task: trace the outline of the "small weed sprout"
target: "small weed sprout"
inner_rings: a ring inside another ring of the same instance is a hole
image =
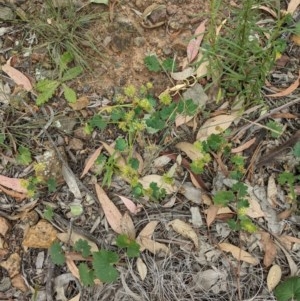
[[[119,273],[115,266],[119,264],[120,259],[118,254],[116,252],[104,250],[100,250],[96,252],[92,252],[91,247],[86,240],[82,239],[78,239],[73,246],[73,250],[80,253],[83,257],[87,259],[91,257],[92,261],[91,266],[86,263],[81,263],[78,268],[79,270],[80,279],[85,286],[90,286],[94,285],[94,280],[99,279],[100,281],[108,283],[116,281],[119,277]],[[134,239],[130,239],[127,235],[122,234],[117,236],[116,241],[116,245],[121,249],[126,249],[126,256],[129,258],[134,258],[139,257],[140,253],[140,246]],[[50,256],[53,262],[57,265],[63,265],[65,262],[65,253],[60,243],[56,241],[51,246],[49,249]]]
[[[70,68],[68,66],[73,60],[74,58],[72,54],[66,51],[60,58],[59,69],[59,76],[55,79],[44,79],[39,81],[36,85],[36,89],[39,93],[36,100],[36,104],[40,106],[49,101],[53,96],[58,88],[61,86],[63,90],[65,98],[68,102],[73,103],[77,100],[76,92],[65,83],[74,79],[80,75],[83,71],[82,67],[77,66]]]
[[[143,133],[147,132],[150,134],[154,134],[167,127],[170,123],[174,122],[177,114],[190,115],[196,115],[198,108],[191,99],[186,100],[182,100],[177,103],[173,102],[171,95],[166,91],[159,96],[158,100],[151,95],[152,83],[147,83],[139,88],[132,85],[126,86],[121,94],[116,95],[114,100],[115,105],[103,108],[100,114],[96,115],[91,118],[86,126],[86,130],[89,134],[95,129],[104,130],[107,125],[112,123],[117,125],[119,129],[123,132],[125,137],[116,139],[115,148],[116,152],[106,159],[102,169],[104,173],[102,185],[110,185],[113,174],[118,173],[123,177],[128,180],[133,190],[134,195],[146,195],[152,199],[162,199],[166,194],[164,190],[159,187],[153,186],[143,192],[138,184],[138,174],[139,162],[133,156],[133,148],[137,138],[143,139]],[[126,165],[122,166],[118,165],[118,158],[117,152],[127,157]],[[103,164],[103,158],[100,163]]]

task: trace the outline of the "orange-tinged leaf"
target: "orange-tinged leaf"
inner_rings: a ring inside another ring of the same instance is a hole
[[[277,249],[275,244],[271,238],[269,233],[263,231],[262,233],[261,231],[261,240],[264,251],[265,252],[263,261],[265,266],[268,267],[272,264],[276,257],[277,253]]]
[[[105,215],[108,222],[108,223],[115,232],[119,234],[122,234],[122,227],[121,225],[122,215],[118,209],[114,204],[109,198],[105,192],[100,186],[99,184],[95,184],[96,191],[97,197],[100,203]]]
[[[294,83],[293,83],[286,89],[281,91],[274,94],[268,95],[265,96],[270,97],[281,97],[286,96],[290,94],[297,89],[299,85],[300,76],[300,72],[299,70],[299,75],[297,79],[296,79]]]
[[[207,216],[206,214],[206,219],[207,227],[211,227],[209,226],[214,222],[219,210],[219,207],[215,205],[210,205],[210,206],[207,210],[206,212]]]
[[[247,149],[253,144],[255,143],[256,139],[257,138],[253,138],[249,140],[240,146],[233,149],[231,149],[231,153],[239,153]]]
[[[128,210],[133,214],[137,214],[140,210],[141,208],[134,204],[134,202],[126,197],[119,195],[117,195],[122,201]]]
[[[194,60],[198,53],[200,46],[201,43],[203,39],[205,30],[205,25],[207,20],[204,20],[197,28],[195,31],[194,36],[195,34],[195,38],[191,39],[187,47],[187,57],[189,62],[191,62]]]
[[[26,187],[26,180],[22,179],[6,177],[7,176],[0,175],[0,185],[4,186],[14,191],[15,191],[26,194],[28,193],[28,191]]]
[[[87,175],[87,173],[93,165],[99,156],[103,147],[104,146],[100,146],[89,158],[86,163],[83,171],[80,177],[81,179],[86,173]]]
[[[8,195],[12,197],[18,201],[18,202],[23,200],[29,196],[26,194],[21,193],[11,190],[7,189],[4,187],[0,185],[0,191],[2,191]]]
[[[6,64],[2,66],[2,71],[3,71],[12,79],[13,79],[16,84],[23,87],[26,91],[30,91],[32,90],[32,86],[30,81],[23,73],[11,66],[10,67],[10,63],[11,57],[6,63]]]
[[[259,262],[259,260],[251,255],[251,254],[241,249],[240,248],[228,243],[220,243],[218,245],[221,250],[225,252],[230,252],[235,259],[243,261],[253,265],[257,265]]]
[[[79,280],[80,280],[79,270],[78,269],[71,257],[66,254],[66,263],[69,270],[72,274],[73,276]]]

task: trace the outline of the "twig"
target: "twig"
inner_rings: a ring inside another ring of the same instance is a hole
[[[300,102],[300,97],[294,99],[290,102],[278,107],[271,110],[265,114],[256,119],[254,122],[249,121],[250,123],[240,128],[233,138],[233,140],[238,138],[248,129],[254,124],[256,124],[262,120],[269,117],[274,114],[281,110],[291,106],[299,102]]]

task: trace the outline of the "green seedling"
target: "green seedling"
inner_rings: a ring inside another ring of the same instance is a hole
[[[43,213],[44,218],[48,220],[48,221],[52,221],[53,219],[54,213],[53,208],[48,205],[47,204],[46,208]]]
[[[269,121],[266,125],[271,132],[271,137],[277,139],[275,138],[279,138],[283,132],[283,127],[280,123],[273,121]]]
[[[50,100],[60,86],[63,90],[64,96],[68,102],[73,103],[77,100],[76,92],[65,83],[74,79],[80,75],[83,71],[82,67],[78,66],[73,67],[69,68],[68,65],[72,62],[74,58],[72,54],[66,51],[60,58],[59,69],[59,74],[57,79],[47,79],[41,80],[36,84],[36,88],[38,95],[36,101],[36,105],[42,105]]]
[[[49,249],[49,253],[53,263],[60,266],[64,264],[65,262],[65,257],[64,252],[59,242],[54,242]]]
[[[87,259],[90,257],[92,258],[92,263],[90,267],[87,263],[81,263],[78,267],[79,271],[80,279],[85,286],[91,286],[94,284],[94,280],[97,279],[107,283],[113,282],[117,280],[119,276],[119,274],[115,266],[119,263],[119,256],[116,252],[104,250],[101,250],[97,252],[91,252],[91,247],[86,240],[80,239],[74,243],[73,250],[80,253],[83,257]],[[140,247],[135,240],[129,238],[125,235],[117,235],[116,243],[119,248],[126,248],[126,255],[130,258],[138,257],[140,254]],[[58,265],[63,265],[65,262],[65,255],[63,250],[61,246],[58,242],[54,242],[49,250],[50,255],[53,262]]]
[[[142,191],[138,185],[138,172],[139,162],[133,155],[135,142],[137,138],[143,139],[143,133],[154,134],[168,127],[170,123],[174,123],[177,114],[188,115],[196,115],[198,108],[191,99],[185,100],[181,100],[177,103],[173,102],[170,94],[166,92],[161,94],[158,99],[154,98],[151,94],[152,84],[148,83],[142,86],[138,89],[132,85],[125,87],[122,94],[116,95],[113,106],[103,108],[99,115],[92,116],[85,128],[89,134],[95,129],[104,130],[108,124],[116,124],[120,130],[124,133],[124,137],[116,139],[115,152],[107,158],[102,155],[98,159],[96,164],[101,165],[100,173],[104,173],[102,184],[109,186],[114,173],[118,173],[129,182],[134,191],[134,195],[147,195],[155,200],[162,199],[165,194],[164,190],[154,187],[150,188],[148,192]],[[118,164],[118,153],[127,158],[125,164]]]
[[[292,201],[295,202],[297,197],[296,195],[295,188],[295,182],[298,180],[300,180],[300,176],[295,176],[293,173],[289,172],[284,172],[280,174],[278,180],[279,184],[284,185],[286,184],[288,187]]]
[[[18,149],[18,153],[16,157],[17,162],[22,165],[29,165],[32,161],[31,153],[29,149],[29,148],[22,146],[21,145]]]
[[[126,235],[122,234],[124,235],[118,235],[117,239],[116,240],[116,245],[120,248],[126,248],[126,253],[129,258],[131,258],[138,257],[140,254],[140,246],[136,241],[131,239]]]
[[[176,63],[174,59],[168,58],[162,61],[162,62],[158,59],[156,55],[149,55],[144,58],[144,63],[148,70],[152,72],[159,72],[163,71],[168,72],[175,72],[176,70]]]

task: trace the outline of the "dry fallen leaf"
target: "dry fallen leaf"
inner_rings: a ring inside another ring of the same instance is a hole
[[[77,267],[71,257],[66,254],[66,263],[69,270],[71,272],[73,276],[79,280],[80,280],[80,278],[79,271]]]
[[[177,187],[175,185],[169,184],[165,182],[163,176],[152,174],[154,175],[149,175],[145,176],[138,181],[142,184],[142,185],[144,189],[148,189],[149,188],[151,183],[153,182],[156,183],[159,188],[163,188],[165,189],[167,194],[169,194],[173,193],[177,191]]]
[[[239,153],[247,149],[253,144],[255,143],[256,139],[257,138],[253,138],[249,140],[240,146],[235,148],[231,149],[231,153]]]
[[[261,232],[261,240],[264,251],[265,252],[263,262],[266,267],[268,267],[272,264],[276,257],[277,253],[277,249],[275,244],[271,238],[269,233],[265,232]]]
[[[10,223],[9,222],[6,218],[0,216],[0,235],[1,233],[2,237],[5,237],[7,232],[11,227]]]
[[[122,234],[122,227],[121,225],[122,215],[118,209],[114,204],[109,198],[103,189],[97,184],[95,184],[96,191],[97,197],[100,203],[103,210],[108,223],[115,232],[119,234]]]
[[[157,221],[151,221],[142,229],[138,236],[136,240],[138,242],[142,240],[140,239],[146,238],[151,239],[151,238],[156,227],[159,222]],[[140,250],[141,252],[145,250],[146,249],[141,246]]]
[[[1,175],[0,176],[0,185],[4,186],[7,188],[11,189],[11,190],[26,194],[28,193],[26,180],[17,178],[12,178]]]
[[[188,224],[178,219],[176,219],[168,223],[168,226],[171,226],[174,230],[175,231],[185,237],[193,241],[194,245],[195,245],[196,249],[199,249],[199,241],[198,236],[192,227]]]
[[[80,301],[81,299],[81,293],[78,293],[78,294],[69,300],[67,301]]]
[[[211,118],[206,121],[201,127],[198,132],[197,135],[196,139],[202,141],[206,140],[211,134],[219,134],[223,132],[228,128],[229,128],[232,123],[238,117],[235,115],[226,115],[222,114]]]
[[[230,252],[235,259],[243,261],[253,265],[257,265],[259,262],[259,260],[251,255],[251,254],[243,250],[238,247],[228,243],[220,243],[218,245],[221,250],[226,252]]]
[[[43,248],[48,249],[56,239],[57,231],[48,221],[44,220],[40,220],[36,225],[29,228],[27,232],[24,237],[24,239],[22,243],[23,247],[36,248]]]
[[[57,238],[61,241],[72,246],[79,240],[81,239],[86,241],[91,248],[91,252],[98,252],[99,250],[96,244],[87,238],[87,237],[80,234],[72,230],[71,234],[66,232],[60,233],[57,234]]]
[[[270,269],[267,278],[267,285],[269,292],[272,292],[273,290],[277,285],[280,281],[281,279],[282,273],[281,269],[279,265],[273,265]]]
[[[166,155],[164,155],[157,157],[153,162],[153,166],[157,168],[159,168],[163,167],[168,164],[171,160],[171,158],[170,157]]]
[[[291,0],[288,5],[287,12],[288,13],[293,14],[296,10],[297,8],[300,4],[300,0]]]
[[[200,47],[200,45],[203,39],[205,30],[205,25],[207,20],[204,20],[196,29],[194,34],[195,38],[191,39],[187,47],[187,56],[189,63],[193,61],[197,55]]]
[[[192,161],[203,158],[203,154],[199,151],[199,149],[192,144],[187,142],[180,142],[175,145],[175,147],[178,149],[184,152]]]
[[[190,67],[187,68],[182,71],[178,72],[171,72],[170,74],[173,79],[178,81],[182,81],[192,76],[194,72],[194,69]],[[164,92],[163,92],[159,95],[163,95]]]
[[[81,179],[86,173],[87,175],[87,173],[93,165],[99,156],[103,147],[104,146],[100,146],[88,159],[86,163],[83,171],[80,177]]]
[[[210,205],[206,212],[205,211],[206,215],[206,219],[207,227],[211,227],[210,226],[214,221],[217,215],[220,208],[219,206],[214,205]]]
[[[77,200],[81,200],[82,198],[81,192],[78,186],[74,173],[68,168],[64,165],[63,164],[61,171],[62,169],[62,174],[64,179],[66,182],[69,189],[73,194]]]
[[[135,215],[136,214],[139,212],[140,212],[141,208],[139,206],[135,205],[133,201],[128,198],[125,197],[120,195],[117,195],[122,201],[126,207],[131,213]]]
[[[144,262],[143,262],[141,258],[138,258],[136,262],[138,272],[140,276],[142,281],[146,278],[147,272],[147,267]]]
[[[277,206],[277,200],[278,192],[277,187],[274,176],[272,175],[271,175],[268,180],[267,193],[267,199],[270,205],[274,208]]]
[[[121,223],[122,234],[126,234],[130,239],[134,240],[136,236],[136,233],[135,228],[133,222],[131,218],[127,212],[124,212],[126,213],[122,216]]]
[[[167,246],[163,244],[147,238],[143,238],[139,239],[137,237],[137,243],[139,243],[141,247],[141,250],[147,249],[147,250],[156,255],[166,255],[170,254],[170,250]]]
[[[148,223],[141,231],[138,236],[138,237],[143,238],[151,238],[151,237],[153,234],[156,227],[159,222],[157,221],[152,221]]]
[[[249,202],[249,206],[246,210],[246,214],[250,217],[252,218],[256,218],[265,217],[265,213],[262,210],[259,203],[256,199],[252,198],[247,198],[248,202]]]
[[[300,76],[300,72],[299,70],[299,75],[297,79],[296,79],[294,83],[293,83],[286,89],[274,94],[266,95],[268,97],[281,97],[286,96],[290,94],[297,89],[299,85]]]
[[[76,110],[81,110],[85,108],[89,105],[90,102],[87,96],[83,96],[79,98],[78,98],[76,102],[74,103],[69,103],[69,104],[72,108],[73,110],[78,111]]]
[[[23,87],[26,91],[30,91],[32,90],[32,86],[30,80],[22,73],[21,72],[10,65],[11,57],[6,63],[6,64],[2,66],[2,71],[3,71],[12,79],[13,79],[16,84]]]

